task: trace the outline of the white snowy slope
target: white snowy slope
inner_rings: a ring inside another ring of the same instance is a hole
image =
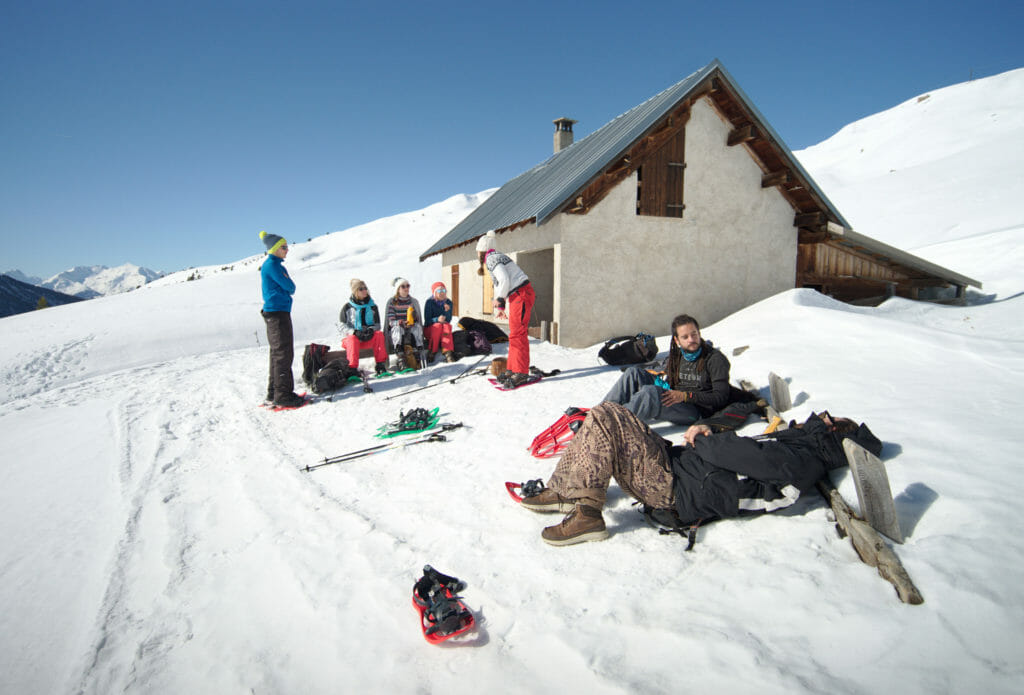
[[[957,220],[926,249],[930,258],[986,283],[965,308],[891,300],[877,308],[854,308],[805,290],[784,292],[704,329],[723,351],[750,346],[732,360],[733,376],[764,386],[770,369],[789,378],[797,420],[821,408],[866,420],[885,443],[883,454],[907,542],[895,549],[926,600],[910,607],[836,535],[821,499],[811,494],[786,513],[708,525],[691,554],[680,539],[654,533],[615,485],[605,514],[612,536],[605,542],[556,549],[540,542],[539,530],[559,517],[531,514],[509,501],[502,483],[547,476],[554,463],[530,458],[524,447],[568,406],[596,404],[620,373],[596,360],[597,348],[576,351],[533,341],[532,363],[563,374],[512,393],[498,392],[479,376],[388,401],[412,386],[442,382],[472,365],[471,359],[373,383],[373,395],[353,389],[295,412],[269,413],[257,407],[265,388],[267,353],[259,309],[258,255],[224,266],[167,276],[140,291],[3,319],[0,337],[0,532],[0,693],[645,692],[1019,692],[1024,678],[1024,542],[1016,531],[1021,484],[1019,451],[1024,427],[1011,411],[1024,387],[1024,281],[1020,273],[1020,194],[995,202],[980,223],[972,200],[1006,184],[1014,151],[1004,131],[979,126],[960,138],[960,178],[953,179],[945,162],[913,162],[922,181],[919,220]],[[337,343],[334,324],[352,276],[362,277],[382,304],[396,275],[408,277],[421,300],[441,271],[436,258],[418,265],[417,255],[485,198],[464,196],[307,242],[291,241],[297,347],[311,341]],[[462,578],[479,628],[460,644],[429,645],[421,637],[410,589],[425,562]],[[986,86],[1001,94],[1005,120],[1024,114],[1024,88],[1006,89],[1007,75],[949,88],[981,95],[965,101],[933,91],[933,117],[908,125],[895,113],[859,134],[864,142],[882,142],[895,132],[932,130],[930,142],[948,141],[947,107],[973,119],[988,100]],[[423,444],[305,473],[323,457],[372,446],[374,429],[414,406],[439,406],[445,420],[466,423],[447,442]],[[811,168],[835,201],[868,179],[877,150],[855,162],[843,157]],[[876,234],[859,216],[900,209],[913,218],[913,191],[882,187],[850,215],[860,232]],[[921,248],[916,227],[893,227],[885,242]],[[848,500],[857,499],[845,470],[835,480]],[[239,249],[260,250],[255,230]]]
[[[1018,228],[1022,222],[1018,202],[1024,189],[1024,113],[1020,97],[1024,90],[1024,68],[983,79],[959,84],[918,96],[888,110],[847,125],[831,138],[796,154],[856,231],[935,260],[920,247]]]

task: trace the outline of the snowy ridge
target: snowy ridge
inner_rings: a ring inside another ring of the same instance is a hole
[[[935,90],[847,126],[825,142],[795,153],[857,231],[940,263],[928,249],[930,245],[994,232],[1024,228],[1024,210],[1007,202],[1024,198],[1024,169],[1019,164],[1024,158],[1024,68],[984,79]],[[961,270],[955,262],[950,268]]]
[[[957,222],[929,252],[986,284],[963,308],[892,300],[877,308],[851,307],[802,289],[780,293],[703,330],[732,361],[732,376],[765,387],[769,370],[789,379],[796,420],[823,409],[865,420],[879,436],[906,544],[895,549],[926,600],[911,608],[836,535],[821,498],[809,494],[788,511],[749,520],[718,522],[702,529],[695,552],[684,554],[681,540],[652,532],[616,484],[604,513],[611,539],[564,549],[541,544],[539,530],[560,517],[527,513],[510,502],[502,483],[548,476],[554,464],[530,458],[524,447],[568,407],[596,404],[620,373],[598,361],[595,352],[532,342],[532,363],[563,374],[524,390],[502,394],[478,376],[447,384],[469,360],[374,383],[374,395],[353,388],[295,412],[269,413],[256,407],[265,385],[267,353],[259,311],[258,254],[232,264],[172,274],[134,292],[5,319],[0,354],[0,426],[5,448],[0,508],[5,540],[0,569],[3,626],[0,691],[61,693],[300,692],[694,692],[1019,692],[1024,673],[1019,644],[1024,622],[1024,542],[1019,533],[1021,419],[1001,416],[1024,388],[1024,281],[1019,271],[1021,231],[970,217],[975,196],[1002,186],[1016,153],[1001,131],[977,130],[963,156],[970,179],[950,178],[946,160],[914,165],[935,190],[922,189],[918,216]],[[421,300],[441,271],[437,258],[419,265],[417,255],[483,199],[485,191],[293,245],[287,265],[295,282],[296,343],[337,342],[333,325],[353,275],[365,280],[382,305],[395,275],[405,275]],[[433,648],[422,639],[410,601],[412,584],[426,562],[468,581],[465,598],[479,625],[467,644]],[[303,465],[375,444],[372,432],[404,409],[428,405],[467,426],[444,443],[426,444],[304,473]],[[874,166],[870,149],[862,163],[843,157],[812,172],[843,211]],[[853,214],[884,221],[897,208],[912,217],[914,189],[883,185]],[[865,144],[912,130],[895,114],[859,132]],[[930,142],[944,142],[950,122],[939,99],[931,117],[916,124]],[[1009,77],[971,82],[973,108],[950,98],[948,108],[982,110],[987,85],[1002,93]],[[987,219],[1013,218],[1017,195],[990,209]],[[904,225],[879,238],[898,246],[918,228]],[[845,469],[834,480],[848,501],[857,498]],[[412,387],[437,382],[431,391],[383,401]],[[679,429],[660,424],[653,429],[678,440]],[[246,249],[260,250],[254,231]]]
[[[44,280],[26,275],[17,270],[6,273],[19,281],[86,299],[125,292],[140,288],[147,283],[162,276],[163,274],[130,263],[111,268],[102,265],[90,266],[76,266]]]

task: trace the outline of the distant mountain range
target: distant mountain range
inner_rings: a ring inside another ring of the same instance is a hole
[[[81,298],[86,299],[129,291],[137,288],[153,280],[163,276],[163,272],[157,272],[131,264],[126,264],[112,268],[105,266],[77,266],[44,280],[38,277],[28,276],[16,269],[4,273],[9,277],[21,282]]]
[[[45,280],[25,274],[17,270],[12,270],[0,275],[0,318],[37,309],[41,297],[49,307],[107,295],[121,293],[136,289],[155,279],[162,277],[163,273],[157,272],[131,264],[127,264],[113,268],[102,266],[77,266]]]
[[[83,298],[66,294],[20,281],[9,275],[0,275],[0,318],[34,310],[40,307],[40,299],[45,300],[45,306],[54,306],[76,302],[83,301]]]

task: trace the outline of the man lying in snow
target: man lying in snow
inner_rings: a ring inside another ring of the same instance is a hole
[[[543,529],[542,539],[553,545],[567,545],[609,537],[601,511],[612,476],[624,491],[654,510],[673,510],[683,525],[772,511],[792,505],[801,494],[809,490],[832,469],[847,465],[841,441],[848,437],[878,456],[882,444],[865,425],[843,418],[833,418],[827,413],[811,414],[804,423],[763,438],[740,437],[731,431],[713,435],[707,425],[693,425],[684,435],[686,445],[673,446],[620,404],[604,402],[590,410],[581,428],[569,444],[542,493],[523,499],[521,505],[535,512],[568,512],[562,523]]]

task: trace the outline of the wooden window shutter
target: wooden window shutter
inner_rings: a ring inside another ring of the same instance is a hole
[[[460,264],[456,263],[452,265],[451,272],[451,282],[450,295],[453,305],[453,316],[460,316],[459,305],[459,286]]]
[[[638,172],[638,185],[637,214],[642,215],[670,217],[682,217],[685,206],[683,202],[685,162],[685,128],[680,128],[675,135],[645,159]]]

